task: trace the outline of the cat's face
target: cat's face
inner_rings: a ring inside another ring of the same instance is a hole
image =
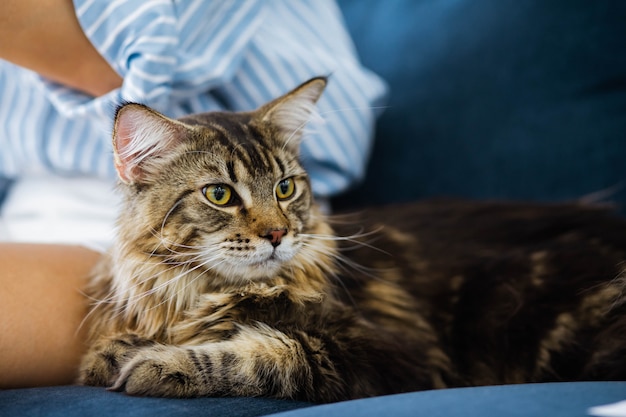
[[[226,280],[240,282],[271,277],[299,256],[306,256],[309,233],[315,233],[316,219],[311,213],[312,195],[307,175],[298,160],[300,132],[325,85],[325,79],[315,79],[252,113],[212,113],[184,118],[178,121],[171,120],[143,106],[131,104],[121,107],[117,114],[114,135],[116,166],[127,191],[127,209],[120,219],[120,236],[124,242],[174,265],[214,271]]]

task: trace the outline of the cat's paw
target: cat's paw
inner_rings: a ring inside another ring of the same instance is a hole
[[[125,335],[108,339],[104,339],[96,343],[92,349],[86,354],[81,363],[78,382],[83,385],[102,386],[108,387],[112,385],[116,380],[124,364],[129,361],[140,348],[152,345],[153,342],[141,338],[135,335]]]
[[[207,387],[195,366],[187,359],[183,350],[177,349],[151,349],[143,351],[123,366],[117,379],[110,389],[133,395],[155,396],[162,397],[194,397],[207,394]]]

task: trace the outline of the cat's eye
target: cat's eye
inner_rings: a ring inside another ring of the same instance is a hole
[[[286,200],[290,198],[294,195],[295,191],[295,182],[293,178],[287,178],[280,181],[276,187],[276,195],[279,200]]]
[[[216,184],[214,185],[210,185],[203,188],[203,193],[208,200],[212,203],[219,206],[225,206],[233,203],[235,199],[235,194],[230,186],[223,184]]]

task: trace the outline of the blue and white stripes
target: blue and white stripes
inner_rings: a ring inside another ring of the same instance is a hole
[[[310,172],[315,192],[321,196],[332,195],[344,189],[363,175],[371,144],[376,109],[385,93],[385,87],[381,80],[359,64],[336,3],[329,0],[232,0],[228,1],[184,0],[75,0],[77,15],[84,31],[97,49],[124,79],[123,87],[96,99],[68,88],[41,79],[30,72],[0,61],[0,175],[10,177],[48,171],[114,177],[109,137],[112,112],[120,101],[135,101],[149,105],[172,117],[212,110],[251,110],[314,76],[330,75],[329,86],[318,107],[323,123],[310,123],[303,144],[303,159]]]

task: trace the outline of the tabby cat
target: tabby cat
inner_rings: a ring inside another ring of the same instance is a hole
[[[370,210],[329,221],[315,205],[307,176],[297,156],[302,130],[327,82],[317,77],[255,111],[242,113],[210,113],[172,120],[142,105],[130,103],[119,107],[114,124],[114,158],[125,198],[115,246],[97,267],[87,291],[94,302],[89,318],[89,349],[81,364],[80,382],[138,395],[177,397],[210,396],[267,396],[325,402],[423,389],[537,381],[626,379],[626,281],[619,273],[620,262],[626,260],[626,222],[602,208],[570,204],[544,206],[493,202],[432,201]]]

